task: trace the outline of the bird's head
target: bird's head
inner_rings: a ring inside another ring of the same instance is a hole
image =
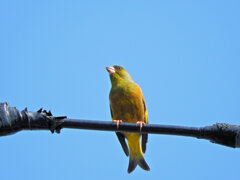
[[[116,65],[115,65],[111,67],[106,67],[106,69],[109,73],[112,84],[113,85],[125,80],[126,81],[133,81],[130,75],[123,67]]]

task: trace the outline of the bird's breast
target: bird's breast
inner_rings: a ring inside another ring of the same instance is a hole
[[[144,108],[143,106],[141,94],[137,93],[139,92],[135,90],[130,88],[113,88],[110,93],[110,97],[109,95],[111,107],[112,111],[113,119],[121,120],[124,122],[135,123],[138,121],[144,121]]]

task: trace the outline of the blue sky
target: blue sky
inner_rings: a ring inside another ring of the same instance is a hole
[[[239,78],[240,56],[239,52],[240,46],[239,1],[157,1],[62,1],[58,0],[48,1],[12,1],[2,0],[0,4],[0,50],[1,78],[2,87],[0,91],[0,102],[6,101],[21,110],[26,107],[30,110],[35,111],[42,107],[49,109],[57,116],[66,115],[71,118],[76,118],[94,120],[111,120],[109,108],[108,96],[111,85],[105,67],[117,64],[122,66],[129,71],[133,78],[142,88],[149,113],[149,123],[194,126],[212,125],[217,122],[223,122],[233,124],[239,124],[240,91]],[[185,137],[158,135],[150,135],[145,158],[151,168],[151,172],[146,172],[138,168],[131,174],[127,174],[128,159],[124,154],[114,133],[110,132],[62,129],[61,134],[52,134],[47,131],[32,131],[20,132],[14,135],[0,138],[1,170],[1,179],[39,180],[46,179],[126,179],[183,179],[216,179],[220,180],[240,178],[239,170],[240,150],[213,144],[208,141]]]

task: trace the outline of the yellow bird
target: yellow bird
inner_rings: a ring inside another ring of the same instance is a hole
[[[109,73],[111,81],[112,86],[109,97],[111,114],[113,122],[117,122],[117,125],[122,122],[127,123],[135,123],[140,124],[140,129],[142,126],[142,124],[148,123],[148,115],[144,98],[143,94],[140,87],[133,80],[130,75],[123,67],[115,65],[111,67],[105,67]],[[144,133],[125,133],[117,132],[116,134],[126,155],[129,156],[129,160],[128,173],[131,173],[136,167],[138,164],[143,170],[149,171],[150,169],[143,156],[146,150],[146,145],[148,137],[148,134]],[[127,139],[128,147],[126,143],[125,138]],[[140,142],[140,137],[142,137],[142,142]]]

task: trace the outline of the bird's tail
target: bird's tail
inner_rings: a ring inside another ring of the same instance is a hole
[[[150,169],[143,156],[143,155],[140,142],[140,134],[131,133],[129,134],[128,134],[127,138],[129,150],[129,154],[130,154],[129,160],[128,173],[131,173],[136,167],[138,165],[143,169],[147,171],[150,171]]]

